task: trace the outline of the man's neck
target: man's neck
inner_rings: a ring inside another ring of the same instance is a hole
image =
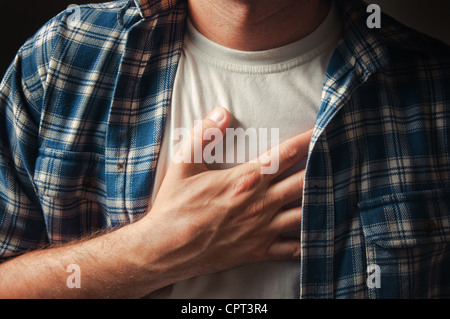
[[[219,44],[233,49],[245,51],[258,51],[271,49],[292,43],[306,36],[316,29],[328,14],[331,1],[326,0],[214,0],[189,0],[188,3],[190,19],[198,31],[206,37]]]

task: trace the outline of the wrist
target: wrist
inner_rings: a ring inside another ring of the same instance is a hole
[[[170,244],[168,244],[169,234],[165,233],[156,223],[152,218],[146,217],[132,224],[128,225],[131,228],[127,230],[133,241],[133,247],[130,255],[133,259],[134,267],[140,269],[141,278],[142,282],[146,282],[150,291],[149,293],[169,285],[183,279],[179,277],[181,272],[176,270],[175,260],[169,257],[171,249]]]
[[[138,238],[135,255],[145,273],[145,277],[151,287],[155,290],[159,289],[174,283],[198,275],[194,272],[196,268],[193,264],[192,259],[196,257],[191,253],[186,250],[186,246],[189,246],[188,240],[176,231],[176,226],[168,227],[156,218],[154,218],[149,214],[134,224],[134,232]]]

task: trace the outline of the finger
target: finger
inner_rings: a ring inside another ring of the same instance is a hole
[[[281,212],[277,213],[271,222],[268,227],[269,231],[273,232],[274,235],[278,236],[289,233],[297,231],[300,233],[301,227],[302,207],[298,206],[285,210]]]
[[[266,197],[269,202],[276,203],[276,206],[281,207],[301,199],[303,194],[304,179],[306,170],[301,171],[296,173],[289,176],[282,180],[277,182],[270,186],[266,193]]]
[[[289,168],[307,156],[313,130],[311,130],[291,138],[288,140],[264,153],[256,159],[249,163],[259,163],[261,173],[270,176],[270,180],[277,177]]]
[[[218,143],[222,140],[230,119],[228,111],[224,108],[220,107],[216,107],[204,120],[196,124],[191,132],[190,137],[183,143],[181,147],[175,155],[172,162],[180,165],[178,165],[184,175],[185,176],[192,176],[206,170],[203,151],[209,143]],[[214,141],[212,142],[211,141],[214,135]]]
[[[266,258],[269,260],[297,260],[300,258],[301,248],[301,243],[299,239],[287,238],[279,238],[268,248]]]

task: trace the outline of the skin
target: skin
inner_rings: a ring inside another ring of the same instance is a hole
[[[139,298],[167,285],[192,277],[224,270],[241,265],[264,260],[281,260],[298,259],[300,255],[300,242],[295,239],[282,239],[281,234],[300,229],[301,207],[286,209],[282,207],[301,198],[305,171],[301,171],[281,181],[274,181],[277,176],[306,156],[312,132],[310,131],[290,139],[279,146],[278,152],[268,152],[268,156],[279,154],[279,169],[276,174],[268,175],[261,174],[261,168],[267,161],[253,161],[225,170],[208,170],[204,163],[171,163],[154,204],[143,218],[136,222],[107,233],[93,235],[82,240],[48,248],[31,251],[0,264],[0,298]],[[310,33],[323,19],[327,11],[326,3],[321,1],[225,0],[198,0],[189,2],[190,14],[195,26],[206,36],[219,43],[240,50],[263,50],[292,42]],[[224,134],[231,116],[224,108],[218,108],[201,123],[202,132],[209,128],[220,128]],[[69,274],[66,270],[70,264],[79,264],[81,271],[81,289],[69,289],[66,284]],[[205,147],[210,141],[203,141],[203,134],[193,134],[190,142],[183,145],[179,155],[196,153],[195,147]],[[285,31],[274,36],[282,25]]]
[[[63,246],[29,252],[0,265],[0,298],[138,298],[172,283],[195,276],[219,271],[255,261],[294,259],[299,257],[300,243],[295,239],[280,239],[281,234],[299,229],[301,208],[283,209],[282,207],[300,198],[302,193],[304,170],[281,181],[273,182],[276,177],[289,167],[307,155],[311,131],[282,143],[279,147],[279,169],[277,174],[267,175],[261,174],[261,167],[269,163],[256,160],[230,169],[209,171],[203,163],[171,163],[153,207],[141,220],[104,235]],[[82,284],[80,289],[67,289],[66,282],[68,275],[66,269],[69,264],[78,264],[82,272]],[[202,131],[215,127],[225,131],[230,117],[225,109],[217,108],[221,115],[216,123],[209,117],[202,122]],[[192,134],[191,142],[183,145],[180,156],[192,147],[190,154],[195,154],[194,146],[199,145],[203,148],[209,141],[202,141],[203,134]],[[200,138],[200,143],[193,141]]]
[[[199,32],[214,42],[233,49],[245,51],[258,51],[271,49],[285,45],[301,39],[316,29],[325,18],[329,11],[332,2],[328,0],[219,0],[212,1],[207,0],[188,1],[189,14],[193,24]]]

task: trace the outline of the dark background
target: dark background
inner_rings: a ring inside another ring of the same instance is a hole
[[[16,53],[25,40],[33,35],[44,23],[57,14],[65,9],[71,4],[78,4],[100,2],[107,2],[107,0],[12,0],[0,0],[0,30],[1,34],[0,59],[0,78],[2,78],[7,68],[12,61]],[[364,0],[368,3],[375,3],[380,5],[382,10],[408,25],[450,44],[450,0]]]
[[[18,50],[25,41],[36,33],[40,27],[53,17],[67,8],[71,4],[79,4],[108,2],[105,0],[16,0],[0,0],[0,30],[1,34],[0,59],[0,78],[2,78],[7,68],[13,60]]]

